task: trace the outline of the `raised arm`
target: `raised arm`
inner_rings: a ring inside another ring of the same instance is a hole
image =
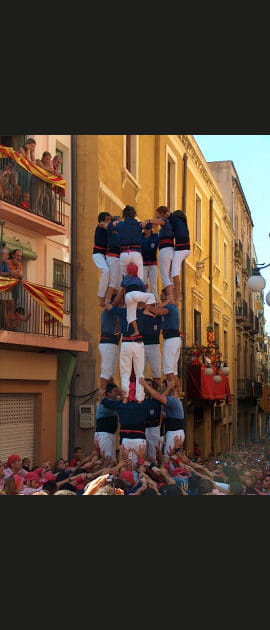
[[[140,380],[140,383],[144,388],[153,398],[157,400],[163,404],[165,404],[167,403],[167,399],[166,395],[162,394],[161,394],[153,388],[147,383],[143,377],[140,377],[139,382]]]

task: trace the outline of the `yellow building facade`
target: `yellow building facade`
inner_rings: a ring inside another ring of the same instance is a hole
[[[184,335],[183,346],[179,363],[179,374],[182,384],[182,394],[186,415],[186,450],[192,453],[194,442],[198,442],[205,455],[230,448],[233,440],[233,401],[235,381],[234,356],[235,352],[234,321],[233,270],[232,265],[234,236],[230,218],[217,183],[192,136],[166,135],[78,135],[76,139],[77,193],[77,238],[76,242],[77,262],[77,314],[78,335],[88,336],[89,352],[78,358],[76,394],[78,398],[94,391],[99,385],[100,358],[98,349],[101,311],[97,298],[99,274],[91,259],[98,214],[105,210],[120,217],[125,204],[135,206],[138,219],[152,218],[158,205],[167,205],[171,210],[182,209],[186,213],[190,233],[191,253],[184,263],[180,280],[183,298],[179,308],[180,327]],[[189,349],[195,344],[207,345],[207,328],[209,324],[213,327],[222,357],[230,368],[230,385],[232,396],[230,404],[224,404],[225,412],[216,414],[216,400],[189,399],[186,394],[188,358]],[[93,436],[92,430],[85,432],[85,442],[89,445]],[[81,443],[83,430],[77,425],[76,439]]]

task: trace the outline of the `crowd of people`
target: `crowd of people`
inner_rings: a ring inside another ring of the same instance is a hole
[[[49,461],[43,462],[41,466],[32,467],[28,457],[21,458],[19,454],[11,454],[5,462],[0,462],[0,495],[78,495],[82,496],[95,495],[120,495],[125,496],[152,495],[156,496],[171,495],[184,496],[217,495],[221,496],[236,495],[270,495],[270,440],[264,439],[250,445],[235,449],[231,453],[219,454],[218,458],[214,457],[205,458],[193,452],[188,456],[182,448],[181,441],[176,438],[166,454],[157,446],[155,457],[145,456],[144,447],[138,448],[139,459],[136,463],[130,459],[128,449],[122,444],[119,450],[117,460],[113,461],[104,454],[97,440],[91,453],[85,457],[81,448],[77,446],[70,461],[60,458],[52,466]]]

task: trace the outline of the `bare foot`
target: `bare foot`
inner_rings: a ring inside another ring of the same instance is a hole
[[[143,314],[148,315],[152,317],[154,317],[156,316],[147,309],[144,309],[143,312]]]

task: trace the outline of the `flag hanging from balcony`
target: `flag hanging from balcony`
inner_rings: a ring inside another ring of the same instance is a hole
[[[0,275],[0,292],[9,290],[18,283],[18,280],[16,278],[14,279],[7,277],[1,277]]]
[[[7,147],[3,145],[0,145],[0,158],[9,158],[16,162],[20,166],[35,176],[39,178],[48,183],[53,184],[63,189],[66,187],[66,182],[63,178],[59,177],[26,159],[23,155],[17,152],[11,147]]]
[[[29,292],[32,296],[34,300],[38,302],[44,309],[46,311],[51,314],[53,318],[57,319],[61,324],[63,321],[64,292],[58,290],[41,286],[27,281],[23,281],[23,285]]]

